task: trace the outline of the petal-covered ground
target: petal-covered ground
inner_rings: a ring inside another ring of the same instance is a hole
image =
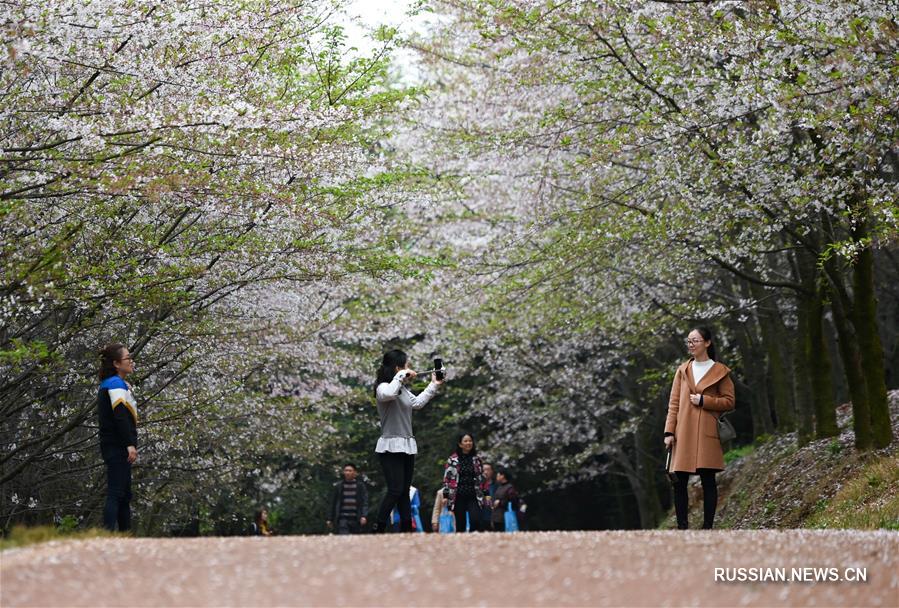
[[[0,606],[17,606],[645,606],[899,606],[899,533],[890,531],[745,530],[741,531],[639,531],[448,535],[321,536],[256,538],[141,539],[103,539],[55,542],[0,553]],[[715,581],[716,568],[727,568],[723,575],[729,578],[777,577],[783,571],[788,581]],[[846,580],[808,581],[817,577],[845,579],[859,569],[864,569],[866,583]],[[805,580],[788,580],[800,574]]]

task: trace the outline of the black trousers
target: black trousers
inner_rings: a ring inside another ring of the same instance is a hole
[[[492,524],[492,497],[487,498],[487,503],[491,506],[486,506],[481,509],[481,531],[491,531],[493,527]]]
[[[454,507],[455,524],[457,533],[464,533],[466,530],[466,513],[468,516],[469,524],[469,528],[472,533],[481,530],[481,510],[475,495],[459,495],[457,494]]]
[[[376,525],[379,532],[386,530],[390,512],[396,507],[400,517],[400,531],[407,532],[412,532],[412,518],[409,492],[413,476],[415,456],[411,454],[386,452],[379,455],[387,486],[387,491],[378,511]]]
[[[715,475],[718,470],[698,468],[696,472],[700,477],[703,490],[703,529],[712,529],[718,501],[717,485]],[[688,529],[688,497],[687,486],[689,477],[691,473],[676,471],[677,481],[673,483],[675,509],[678,529]]]
[[[103,520],[104,527],[111,531],[115,531],[118,525],[118,531],[128,531],[131,527],[131,518],[130,501],[132,497],[131,487],[132,475],[132,466],[127,460],[127,449],[119,446],[101,446],[101,452],[107,468],[107,497],[104,509]]]
[[[337,534],[340,535],[359,534],[361,531],[361,524],[358,518],[339,518],[337,526]]]

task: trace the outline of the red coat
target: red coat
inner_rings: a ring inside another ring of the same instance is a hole
[[[665,433],[673,433],[675,438],[672,455],[671,470],[695,473],[697,468],[724,470],[723,453],[717,430],[717,417],[720,413],[734,409],[734,385],[730,377],[730,368],[716,361],[698,384],[694,382],[691,367],[692,359],[680,366],[676,372],[671,391],[665,429]],[[690,403],[690,393],[702,394],[702,408]]]

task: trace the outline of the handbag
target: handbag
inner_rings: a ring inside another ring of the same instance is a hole
[[[455,516],[445,507],[444,507],[439,517],[439,534],[450,534],[455,532]]]
[[[736,432],[730,421],[724,417],[731,412],[725,412],[717,417],[717,425],[719,440],[722,444],[723,443],[733,440],[736,436]]]
[[[513,510],[512,502],[510,499],[507,509],[504,514],[505,528],[505,532],[519,532],[518,522],[516,513]]]

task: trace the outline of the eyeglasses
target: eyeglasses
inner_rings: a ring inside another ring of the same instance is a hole
[[[684,343],[688,346],[694,345],[698,345],[705,342],[705,340],[699,340],[687,339]]]

